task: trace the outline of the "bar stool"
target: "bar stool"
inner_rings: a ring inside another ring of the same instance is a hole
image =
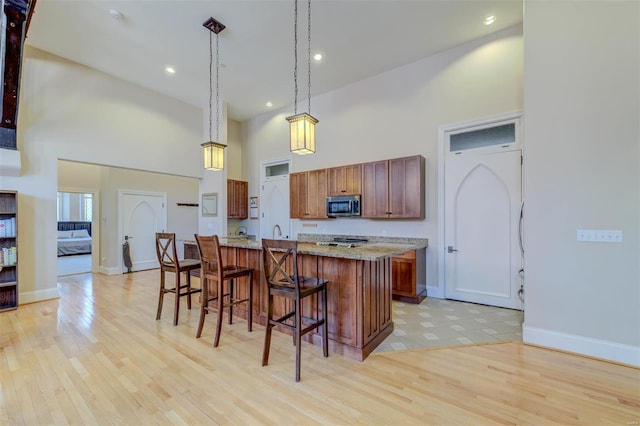
[[[233,307],[246,302],[248,331],[252,331],[253,285],[252,286],[253,269],[248,267],[233,265],[223,265],[219,242],[217,235],[209,236],[200,236],[195,234],[201,261],[201,273],[202,299],[200,317],[196,335],[196,339],[201,336],[204,323],[205,315],[209,313],[209,302],[216,301],[217,315],[217,327],[213,346],[217,347],[219,343],[222,324],[222,319],[224,308],[228,308],[228,323],[232,325]],[[247,277],[246,298],[237,298],[234,289],[234,279]],[[209,283],[215,280],[217,290],[215,296],[211,296]],[[229,293],[224,292],[224,281],[229,281]]]
[[[323,357],[328,357],[327,302],[327,288],[328,280],[298,275],[297,256],[297,241],[262,239],[264,272],[268,288],[268,313],[262,363],[263,367],[268,364],[272,328],[276,325],[280,325],[293,331],[294,343],[296,347],[296,382],[300,381],[301,340],[302,336],[321,326],[322,330]],[[303,316],[302,307],[302,300],[306,297],[320,293],[321,297],[321,318],[311,318]],[[278,319],[274,319],[274,296],[279,296],[291,300],[292,310]],[[288,262],[290,266],[290,273],[286,271]]]
[[[173,326],[177,325],[178,321],[180,302],[181,297],[186,296],[188,309],[191,309],[191,294],[197,293],[202,290],[198,288],[191,288],[190,271],[200,268],[200,261],[195,259],[189,259],[181,260],[178,258],[175,240],[175,233],[156,233],[156,251],[161,273],[159,299],[158,304],[156,321],[160,319],[163,305],[164,293],[175,293],[175,305]],[[175,288],[165,288],[165,272],[173,272],[175,275]],[[186,284],[181,285],[181,274],[186,272]]]

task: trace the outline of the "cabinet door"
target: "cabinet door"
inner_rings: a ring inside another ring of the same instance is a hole
[[[362,188],[362,164],[357,164],[355,165],[351,165],[327,169],[328,191],[328,196],[355,195],[361,194]]]
[[[237,186],[237,190],[236,199],[238,215],[239,218],[244,219],[248,218],[248,182],[244,181],[238,181]]]
[[[389,218],[413,218],[424,219],[424,157],[420,156],[413,156],[397,159],[389,160]]]
[[[244,219],[248,217],[248,209],[247,205],[248,201],[248,182],[229,179],[227,181],[227,214],[228,218],[237,218]]]
[[[344,167],[335,167],[327,169],[327,186],[328,196],[336,196],[345,195],[344,190]]]
[[[394,256],[392,259],[392,291],[394,296],[396,295],[416,297],[416,254],[415,250],[413,250],[398,256]]]
[[[290,184],[290,218],[304,219],[307,211],[307,172],[299,172],[289,174]]]
[[[366,163],[362,165],[362,217],[369,218],[384,218],[388,217],[388,169],[389,161],[380,161],[376,162]]]
[[[361,194],[362,190],[362,164],[343,166],[344,171],[343,173],[344,177],[345,193],[347,195],[357,195]]]
[[[307,183],[307,209],[305,218],[312,219],[318,219],[327,218],[326,213],[327,180],[327,174],[326,169],[321,169],[319,170],[313,170],[308,172]]]

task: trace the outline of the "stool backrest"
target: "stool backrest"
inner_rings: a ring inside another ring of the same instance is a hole
[[[201,268],[202,274],[208,278],[222,281],[223,270],[223,266],[221,252],[219,242],[217,235],[207,236],[202,236],[195,234],[201,261]]]
[[[179,268],[179,261],[175,241],[175,233],[156,233],[156,247],[157,257],[161,267],[170,268]]]
[[[297,259],[297,241],[289,240],[280,240],[262,239],[263,255],[263,267],[266,281],[269,287],[274,287],[299,291]]]

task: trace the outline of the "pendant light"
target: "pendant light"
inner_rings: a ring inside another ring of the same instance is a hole
[[[311,41],[311,37],[310,33],[311,27],[311,0],[308,0],[307,35],[308,47],[307,51],[308,57],[308,111],[305,113],[297,113],[297,97],[298,93],[297,76],[297,67],[298,63],[297,52],[297,31],[298,1],[294,0],[294,115],[286,118],[290,125],[290,151],[302,155],[315,153],[315,125],[319,121],[310,115],[311,109]]]
[[[224,150],[227,146],[219,142],[219,39],[218,34],[225,29],[224,25],[211,17],[203,23],[204,27],[210,30],[209,39],[209,51],[210,55],[209,68],[209,141],[202,144],[204,152],[204,168],[208,170],[219,171],[224,169]],[[216,33],[216,137],[215,142],[212,138],[212,74],[213,52],[212,43],[213,33]]]

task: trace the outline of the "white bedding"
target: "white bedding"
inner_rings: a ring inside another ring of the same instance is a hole
[[[82,230],[78,231],[58,231],[58,238],[57,242],[58,252],[58,256],[85,254],[91,253],[91,247],[92,239],[88,234],[87,230]]]

